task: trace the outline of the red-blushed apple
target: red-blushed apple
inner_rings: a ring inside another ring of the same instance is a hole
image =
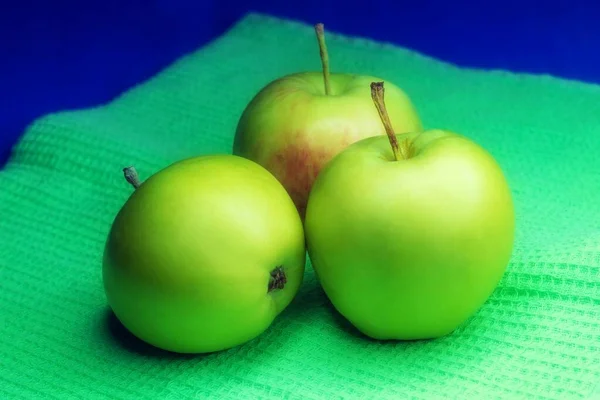
[[[232,155],[206,155],[179,161],[156,173],[141,184],[130,168],[125,170],[127,179],[136,189],[117,214],[106,242],[103,265],[103,281],[108,302],[117,317],[129,331],[142,340],[161,349],[181,353],[203,353],[223,350],[240,345],[262,334],[294,298],[302,282],[306,255],[303,227],[296,208],[282,185],[265,169],[252,161]]]
[[[361,332],[375,339],[398,339],[402,340],[435,338],[451,333],[477,311],[493,292],[504,272],[512,254],[515,225],[515,216],[510,190],[502,170],[490,153],[470,139],[454,132],[438,129],[395,135],[387,115],[383,98],[383,82],[371,84],[373,98],[388,135],[366,138],[349,146],[330,161],[317,178],[310,194],[304,224],[309,256],[319,281],[333,306]]]
[[[366,137],[384,134],[379,116],[373,107],[369,89],[370,82],[381,79],[377,77],[342,73],[330,74],[328,57],[322,24],[316,24],[316,29],[322,61],[323,72],[301,72],[282,77],[270,83],[260,90],[243,111],[237,126],[232,153],[251,159],[268,169],[285,186],[303,218],[307,199],[314,180],[322,168],[332,157],[352,143]],[[423,129],[415,108],[407,94],[397,86],[387,81],[387,106],[390,119],[399,132],[417,131]]]

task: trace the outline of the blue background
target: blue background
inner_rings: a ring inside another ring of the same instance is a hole
[[[211,0],[102,0],[23,0],[0,1],[0,92],[2,99],[0,110],[0,166],[6,161],[12,146],[29,123],[39,115],[63,109],[87,107],[109,100],[124,90],[156,73],[186,52],[192,51],[221,34],[249,10],[296,19],[310,23],[325,22],[326,29],[396,43],[463,66],[543,73],[600,84],[600,5],[594,6],[592,1],[549,2],[531,1],[442,1],[438,0],[406,1],[383,0],[353,3],[349,0],[308,0],[300,1],[268,0],[240,3]]]

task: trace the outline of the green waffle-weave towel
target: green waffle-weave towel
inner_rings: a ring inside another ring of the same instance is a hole
[[[489,150],[503,166],[514,193],[518,222],[516,246],[509,268],[495,293],[478,313],[453,334],[438,340],[404,343],[380,343],[358,336],[332,311],[309,266],[303,288],[293,304],[263,336],[241,347],[208,356],[179,356],[154,350],[127,335],[109,312],[101,283],[101,254],[112,219],[131,192],[120,169],[133,163],[143,179],[174,161],[191,155],[230,152],[235,126],[244,106],[264,84],[284,74],[321,67],[313,27],[251,13],[215,42],[179,60],[160,74],[101,107],[43,116],[29,127],[0,178],[0,398],[119,399],[472,399],[567,399],[600,398],[600,163],[600,87],[542,76],[462,69],[398,47],[328,33],[327,37],[333,71],[373,74],[397,83],[412,97],[426,126],[452,129],[473,138]]]

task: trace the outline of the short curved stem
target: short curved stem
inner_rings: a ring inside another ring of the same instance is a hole
[[[136,189],[140,187],[141,183],[139,176],[134,166],[130,166],[123,169],[124,175],[126,180]]]

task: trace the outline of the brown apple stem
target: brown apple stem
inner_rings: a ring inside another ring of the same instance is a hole
[[[270,277],[268,285],[268,293],[278,289],[283,289],[287,282],[287,278],[282,266],[278,266],[270,273]]]
[[[139,176],[134,166],[130,166],[123,169],[124,175],[126,180],[136,189],[141,185],[141,180],[140,182]]]
[[[395,161],[408,158],[408,150],[406,147],[406,141],[399,147],[398,141],[390,121],[386,108],[384,98],[384,82],[372,82],[370,86],[371,88],[371,95],[383,124],[393,151]]]
[[[325,92],[326,96],[331,94],[330,79],[329,60],[327,48],[325,40],[324,31],[324,26],[321,22],[315,25],[315,30],[317,37],[320,50],[320,56],[322,64],[323,75],[324,79]]]

